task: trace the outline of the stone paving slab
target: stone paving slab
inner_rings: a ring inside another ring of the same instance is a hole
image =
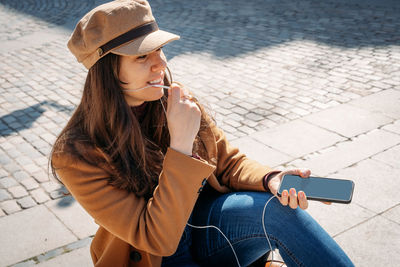
[[[13,40],[5,42],[0,42],[0,53],[3,53],[20,50],[25,48],[39,46],[44,43],[49,43],[58,40],[64,40],[66,43],[71,33],[69,29],[58,28],[52,29],[47,29],[29,34],[17,39],[18,40]]]
[[[89,216],[89,215],[71,196],[63,198],[46,202],[46,206],[60,219],[62,223],[66,226],[80,239],[82,239],[94,235],[98,228],[98,225],[95,223],[93,218]]]
[[[11,267],[24,267],[31,266],[44,263],[53,259],[60,257],[64,256],[63,255],[72,251],[87,247],[88,250],[90,246],[90,244],[93,238],[91,237],[87,237],[89,238],[82,239],[68,244],[61,247],[56,248],[41,254],[27,259],[23,259],[23,260],[15,264],[8,266]],[[87,261],[87,259],[90,259],[90,254],[85,257],[85,259],[79,259],[79,261],[84,260],[82,261]],[[62,257],[64,258],[69,258],[67,257]],[[72,254],[72,256],[74,255],[76,254]]]
[[[62,254],[62,255],[39,264],[38,264],[34,266],[41,267],[55,267],[53,266],[62,267],[70,267],[74,266],[78,267],[92,267],[93,265],[90,254],[90,245],[86,246],[72,251],[68,253]]]
[[[373,112],[352,106],[347,104],[345,104],[304,117],[302,119],[313,124],[334,132],[346,137],[350,138],[369,131],[380,127],[393,121],[393,119]]]
[[[254,133],[249,136],[264,144],[284,153],[297,158],[333,145],[344,140],[344,138],[336,134],[320,128],[304,121],[296,120],[270,129]]]
[[[276,167],[294,159],[290,156],[275,150],[249,137],[244,137],[242,138],[236,139],[230,143],[231,145],[239,148],[240,152],[244,153],[248,157],[252,159],[256,160],[262,164],[267,165],[271,167]]]
[[[386,219],[381,216],[377,216],[357,226],[336,237],[335,239],[352,260],[356,266],[385,266],[396,267],[400,261],[400,254],[398,249],[400,246],[400,225]]]
[[[387,116],[397,119],[400,117],[400,91],[392,90],[387,90],[371,95],[370,95],[361,99],[355,100],[348,104],[356,106],[370,111],[380,113]]]
[[[332,203],[331,205],[327,205],[317,201],[309,201],[309,207],[306,211],[333,237],[337,236],[341,233],[371,218],[376,215],[376,213],[364,208],[357,204],[355,199],[349,204],[344,204]]]
[[[372,159],[380,161],[386,164],[390,165],[394,168],[400,168],[400,145],[394,147],[380,153],[373,157],[372,158]]]
[[[353,197],[354,202],[367,209],[376,213],[380,213],[392,208],[400,203],[400,195],[397,193],[400,192],[399,174],[400,172],[399,168],[394,168],[381,162],[370,159],[365,160],[360,162],[351,167],[339,171],[330,176],[334,178],[350,179],[354,181],[355,185]]]
[[[397,145],[400,141],[400,136],[383,130],[374,130],[366,134],[361,135],[351,140],[339,143],[329,148],[307,156],[302,159],[298,159],[288,165],[296,165],[305,166],[311,169],[314,174],[322,176],[326,176],[339,170],[345,168],[385,150]]]
[[[0,218],[0,227],[1,231],[0,246],[0,266],[7,266],[32,257],[53,249],[70,243],[77,240],[76,236],[75,236],[43,205],[42,205],[7,216]]]
[[[389,220],[390,220],[400,225],[400,204],[388,210],[382,214],[382,216]]]
[[[387,125],[381,129],[383,129],[394,133],[400,134],[400,120],[395,121],[393,124],[391,124]]]
[[[83,2],[79,1],[54,0],[52,1],[22,1],[2,0],[0,7],[0,22],[3,26],[1,30],[0,40],[3,42],[15,40],[30,34],[31,32],[38,31],[68,24],[71,20],[75,22],[77,17],[81,17],[85,13],[97,2],[93,0],[87,0]]]

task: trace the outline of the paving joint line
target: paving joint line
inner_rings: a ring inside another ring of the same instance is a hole
[[[35,263],[31,265],[34,265],[45,262],[49,260],[57,257],[61,255],[69,253],[73,251],[84,247],[88,245],[92,241],[93,237],[94,236],[91,236],[84,238],[68,244],[48,251],[21,261],[14,264],[8,265],[8,267],[17,267],[20,265],[25,264],[29,264],[30,260],[34,262]],[[25,266],[27,265],[22,265]]]
[[[68,229],[71,233],[71,234],[77,238],[79,241],[79,237],[74,233],[72,229],[71,230],[69,226],[68,228],[68,224],[67,226],[62,219],[58,217],[56,213],[55,213],[46,205],[44,204],[49,202],[51,201],[47,201],[44,203],[43,204],[50,212],[51,213],[57,218],[57,220],[61,222],[61,224],[65,226],[67,230]]]
[[[357,203],[355,203],[355,204],[364,209],[374,213],[374,215],[370,217],[365,220],[358,223],[332,236],[333,237],[335,238],[344,233],[361,225],[377,217],[380,217],[396,224],[400,226],[400,223],[397,222],[383,216],[382,215],[386,212],[398,206],[400,206],[400,203],[397,204],[381,212],[377,213]]]

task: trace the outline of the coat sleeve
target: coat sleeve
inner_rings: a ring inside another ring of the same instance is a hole
[[[153,197],[147,200],[127,191],[116,188],[108,184],[108,174],[100,168],[79,161],[75,161],[65,156],[53,156],[53,163],[61,180],[73,196],[94,219],[109,232],[140,250],[145,251],[153,255],[164,256],[172,255],[176,250],[188,219],[198,197],[198,191],[202,184],[203,180],[211,174],[215,168],[204,161],[193,158],[169,148],[165,156],[163,168],[159,178],[159,183],[154,192]]]
[[[270,167],[263,165],[252,159],[247,158],[244,154],[239,151],[239,149],[230,145],[223,131],[216,126],[214,122],[210,122],[210,126],[216,141],[217,158],[216,171],[216,175],[221,182],[223,184],[234,190],[241,191],[247,190],[254,191],[266,191],[263,184],[265,175],[272,171]]]

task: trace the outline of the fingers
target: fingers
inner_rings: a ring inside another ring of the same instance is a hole
[[[303,178],[307,178],[311,175],[311,171],[308,169],[295,169],[291,170],[288,170],[283,172],[284,176],[285,174],[296,175],[301,176]]]
[[[296,209],[298,205],[297,198],[296,190],[293,188],[292,187],[289,191],[289,205],[292,209]]]
[[[297,195],[295,188],[291,188],[289,191],[285,190],[283,191],[281,196],[279,199],[282,205],[285,206],[289,205],[290,208],[295,209],[299,207],[304,210],[308,208],[308,201],[306,196],[304,192],[300,191]]]
[[[308,178],[310,176],[311,172],[309,169],[300,169],[299,172],[299,174],[297,174],[303,178]]]
[[[293,170],[295,175],[301,176],[303,178],[308,178],[310,176],[311,172],[309,169],[296,169],[294,170]]]
[[[179,86],[175,86],[175,84],[173,87],[172,85],[168,91],[168,102],[172,104],[174,104],[179,103],[181,96],[181,88]]]
[[[177,84],[172,84],[168,91],[168,98],[166,114],[170,136],[170,147],[178,151],[188,155],[192,154],[193,142],[200,128],[201,114],[201,110],[195,102],[190,100],[190,98],[186,97],[181,85]]]
[[[295,209],[299,207],[302,209],[308,209],[308,202],[306,194],[303,191],[299,191],[297,195],[295,188],[291,188],[288,193],[288,190],[283,190],[280,197],[278,198],[282,205],[287,206],[288,204],[290,208]],[[278,189],[280,184],[281,179],[287,174],[292,175],[297,175],[303,178],[307,178],[311,175],[311,171],[308,169],[293,169],[291,170],[287,170],[280,173],[274,177],[270,180],[268,186],[271,192],[276,195]]]
[[[298,199],[300,208],[304,210],[308,208],[308,201],[304,192],[303,191],[299,191],[298,195]]]
[[[286,190],[285,189],[282,193],[282,197],[281,195],[280,201],[283,206],[287,206],[288,204],[288,191]]]
[[[176,103],[180,101],[192,100],[193,98],[190,94],[188,90],[182,87],[182,85],[177,83],[173,83],[168,90],[168,99],[171,98],[169,102]]]

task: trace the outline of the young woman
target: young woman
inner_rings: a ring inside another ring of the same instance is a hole
[[[306,178],[311,174],[309,170],[274,171],[251,160],[230,145],[221,131],[198,102],[167,76],[167,63],[161,46],[180,37],[158,29],[148,3],[144,0],[120,0],[101,5],[84,16],[76,27],[68,43],[68,47],[78,60],[89,68],[81,102],[56,141],[52,151],[51,164],[54,175],[59,178],[75,198],[100,225],[91,245],[91,255],[95,266],[247,266],[273,249],[278,248],[287,266],[352,266],[351,262],[334,240],[304,211],[309,204],[303,192],[285,191],[282,197],[273,198],[284,174],[296,174]],[[263,217],[264,205],[270,200]]]

